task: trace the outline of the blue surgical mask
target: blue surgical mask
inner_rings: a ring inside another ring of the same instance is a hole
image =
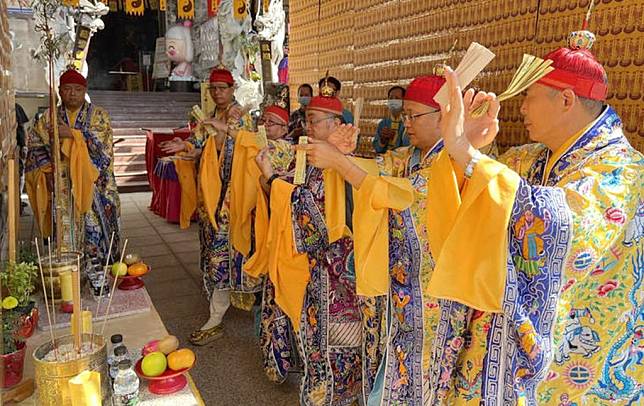
[[[387,101],[387,103],[388,107],[391,112],[399,112],[402,110],[403,104],[403,100],[399,99],[391,99]]]
[[[306,106],[310,104],[311,98],[310,96],[300,96],[298,99],[298,101],[301,106]]]

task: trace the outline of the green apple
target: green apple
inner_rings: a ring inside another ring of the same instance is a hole
[[[147,354],[143,359],[141,366],[142,371],[146,376],[155,377],[161,375],[166,370],[167,366],[167,357],[161,352],[157,351]]]
[[[117,276],[123,276],[127,275],[127,268],[128,268],[126,264],[121,262],[117,262],[112,265],[112,275]]]

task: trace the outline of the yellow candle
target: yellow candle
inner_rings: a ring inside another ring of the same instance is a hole
[[[67,271],[59,274],[61,288],[62,300],[65,302],[70,302],[73,300],[72,285],[72,277],[71,272]]]
[[[90,334],[92,331],[92,315],[91,311],[87,310],[82,312],[82,329],[83,333]]]
[[[90,334],[92,331],[92,315],[91,311],[87,310],[81,312],[82,328],[82,333]],[[74,335],[76,331],[76,319],[74,314],[71,314],[71,327],[72,335]]]
[[[95,371],[84,371],[69,380],[69,384],[72,406],[100,406],[102,403],[100,373]]]

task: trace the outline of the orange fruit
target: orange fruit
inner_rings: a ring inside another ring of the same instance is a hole
[[[189,349],[185,348],[174,351],[167,356],[168,363],[168,367],[173,370],[176,371],[183,369],[192,367],[195,361],[195,354]]]
[[[137,263],[129,266],[127,270],[127,274],[131,276],[141,276],[147,273],[148,269],[147,265],[141,262]]]

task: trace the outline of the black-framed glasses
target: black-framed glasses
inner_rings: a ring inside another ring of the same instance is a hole
[[[440,110],[434,110],[434,111],[422,113],[414,114],[409,114],[405,112],[401,112],[401,118],[403,122],[409,120],[410,122],[414,122],[419,117],[440,112]]]
[[[308,120],[308,119],[303,122],[303,127],[306,128],[307,128],[316,124],[323,121],[336,118],[334,117],[336,116],[329,116],[314,120]]]

